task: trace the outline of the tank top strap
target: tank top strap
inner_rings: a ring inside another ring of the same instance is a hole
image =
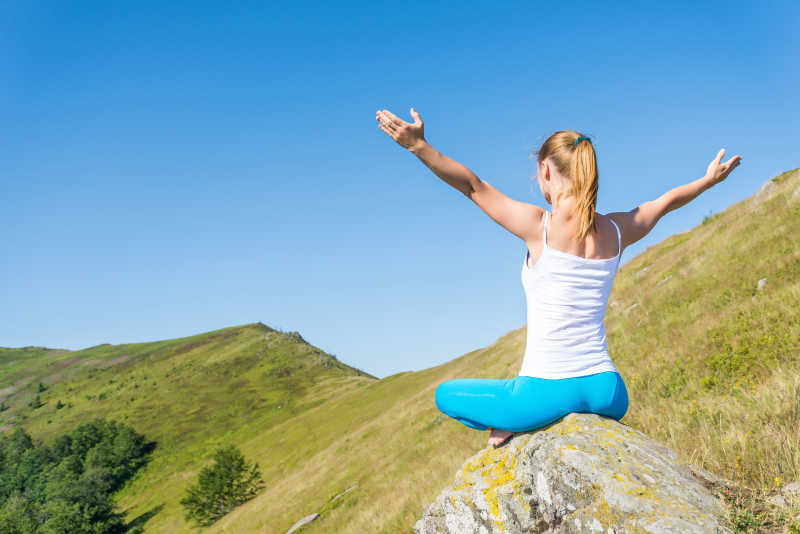
[[[543,228],[543,233],[542,235],[543,243],[546,247],[546,239],[547,235],[546,233],[548,220],[549,216],[549,212],[545,210],[545,218]]]
[[[617,224],[613,219],[609,217],[609,219],[615,227],[617,233],[618,239],[618,257],[621,253],[621,235],[620,230]]]

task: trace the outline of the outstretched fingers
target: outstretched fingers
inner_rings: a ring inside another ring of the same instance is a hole
[[[729,159],[725,164],[731,166],[735,166],[739,164],[741,160],[742,159],[740,155],[736,155]]]
[[[396,141],[397,139],[397,129],[395,125],[390,121],[383,111],[377,111],[376,114],[376,119],[379,123],[378,125],[383,131],[389,135]]]
[[[387,110],[383,110],[383,114],[386,118],[388,122],[394,126],[401,126],[407,123]]]
[[[396,132],[400,129],[398,125],[387,119],[386,119],[381,123],[385,126],[391,130]]]
[[[721,165],[722,168],[725,175],[729,174],[734,168],[738,166],[741,160],[741,156],[738,155],[731,158],[727,161]]]

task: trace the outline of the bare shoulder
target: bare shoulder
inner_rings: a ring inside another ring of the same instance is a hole
[[[539,226],[538,229],[541,230],[544,225],[544,219],[546,211],[545,209],[537,205],[533,204],[529,204],[533,218],[534,222]]]
[[[528,204],[530,207],[530,229],[529,233],[526,237],[525,242],[537,245],[541,243],[542,239],[542,234],[544,227],[544,222],[546,210],[545,209],[533,204]]]
[[[535,263],[540,255],[543,244],[542,238],[544,226],[544,222],[546,210],[538,206],[529,203],[530,209],[530,219],[529,228],[524,238],[528,250],[531,256],[531,264]]]

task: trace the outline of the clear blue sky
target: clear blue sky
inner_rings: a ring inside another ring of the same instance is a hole
[[[72,349],[179,337],[258,320],[282,330],[298,330],[307,341],[376,376],[431,367],[487,345],[526,322],[520,274],[526,246],[378,129],[374,111],[386,108],[408,121],[411,105],[421,113],[428,142],[513,198],[548,207],[535,182],[535,160],[529,154],[554,130],[571,128],[590,134],[598,154],[600,177],[598,212],[623,211],[701,176],[720,147],[744,160],[728,179],[687,206],[664,217],[651,234],[625,251],[622,261],[754,193],[765,180],[800,164],[797,59],[800,6],[796,1],[629,4],[601,2],[318,3],[216,2],[32,2],[4,3],[1,11],[0,156],[0,347],[39,345]]]

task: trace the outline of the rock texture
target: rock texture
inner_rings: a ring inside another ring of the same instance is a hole
[[[291,534],[318,518],[320,514],[318,513],[313,513],[303,518],[297,522],[288,530],[286,534]]]
[[[594,414],[572,413],[546,427],[531,432],[515,434],[502,447],[485,449],[468,460],[457,474],[454,484],[446,489],[428,506],[414,528],[415,534],[518,533],[593,533],[612,534],[635,533],[731,533],[723,500],[709,489],[731,485],[707,471],[691,467],[681,461],[677,453],[642,433],[613,419]]]
[[[313,513],[303,518],[294,524],[285,534],[292,534],[309,523],[317,519],[330,510],[336,507],[336,506],[341,503],[336,501],[349,492],[357,488],[359,484],[356,484],[349,487],[348,488],[332,497],[319,512]]]

